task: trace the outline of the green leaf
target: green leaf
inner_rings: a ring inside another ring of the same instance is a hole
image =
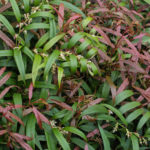
[[[24,9],[26,13],[29,12],[30,6],[30,1],[28,0],[23,0],[24,5]]]
[[[25,30],[40,29],[49,29],[49,24],[43,23],[34,23],[30,24],[24,27]]]
[[[13,50],[0,50],[0,57],[9,56],[13,56]]]
[[[44,46],[43,50],[44,52],[48,50],[53,46],[54,46],[54,44],[58,42],[63,36],[64,38],[65,33],[62,33],[58,35],[53,38]]]
[[[21,94],[17,93],[13,94],[13,100],[15,105],[22,105],[22,99]],[[16,111],[19,117],[21,118],[22,116],[22,108],[18,108],[17,110],[16,108]]]
[[[71,54],[70,57],[70,63],[71,71],[73,74],[76,73],[77,69],[77,65],[78,65],[77,59],[75,55]]]
[[[98,120],[107,120],[116,122],[116,119],[113,117],[109,115],[103,114],[99,114],[101,115],[97,115],[96,118]]]
[[[56,5],[61,5],[59,4],[63,3],[65,7],[73,11],[74,12],[75,12],[82,15],[84,18],[86,17],[84,13],[77,7],[68,2],[59,0],[53,0],[55,1],[51,1],[50,3]]]
[[[75,45],[82,37],[83,39],[83,35],[84,36],[82,32],[79,32],[75,34],[71,39],[68,44],[68,48],[73,48],[71,47],[75,46]]]
[[[29,114],[28,117],[28,119],[26,125],[26,136],[33,138],[33,140],[29,141],[28,142],[29,145],[35,150],[35,136],[36,130],[35,129],[36,123],[36,119],[34,115],[33,114]]]
[[[78,129],[74,127],[64,127],[63,130],[68,131],[77,135],[81,137],[86,141],[87,141],[87,139],[84,133]]]
[[[21,15],[20,11],[16,2],[16,0],[10,0],[11,5],[13,9],[13,11],[15,15],[18,22],[21,22]]]
[[[88,27],[86,26],[94,19],[92,17],[89,17],[85,18],[82,22],[83,29],[84,28]]]
[[[130,90],[125,90],[123,91],[116,96],[115,101],[115,105],[119,104],[120,103],[126,99],[126,98],[131,97],[134,93]]]
[[[41,63],[42,58],[41,57],[40,55],[36,54],[34,58],[32,69],[32,77],[33,85],[35,85],[36,78],[38,74],[39,67]]]
[[[24,81],[25,84],[25,67],[23,61],[21,50],[17,48],[14,48],[14,58],[16,63],[21,76],[23,81]]]
[[[80,53],[84,51],[91,43],[91,41],[86,39],[83,43],[81,43],[79,47],[77,49],[77,53]]]
[[[136,102],[130,102],[120,107],[122,108],[118,109],[121,111],[119,112],[125,113],[130,110],[141,105],[141,103],[139,102],[134,101]]]
[[[101,129],[101,127],[98,122],[98,127],[103,141],[104,149],[105,150],[111,150],[110,145],[110,143],[103,129],[102,127]]]
[[[87,68],[87,59],[83,58],[81,58],[80,61],[81,67],[80,68],[81,72],[86,72]]]
[[[9,32],[13,37],[15,35],[15,31],[13,27],[12,26],[4,16],[0,14],[0,23],[1,21],[8,30]]]
[[[107,109],[103,106],[100,104],[96,104],[98,105],[94,105],[89,107],[82,112],[82,116],[87,115],[98,113],[108,113]]]
[[[150,4],[150,0],[143,0],[147,3]]]
[[[93,48],[89,50],[86,55],[87,58],[91,58],[95,56],[97,53],[97,49]]]
[[[56,32],[57,28],[56,30],[56,24],[54,19],[50,19],[50,39],[54,38],[56,36]]]
[[[53,130],[52,128],[53,132],[57,139],[59,143],[62,147],[64,150],[71,150],[69,145],[66,140],[62,134],[59,130],[58,128],[53,128]]]
[[[50,12],[44,11],[40,11],[36,12],[30,15],[31,18],[38,17],[47,17],[54,18],[54,17]]]
[[[125,125],[127,125],[128,124],[126,120],[123,115],[122,115],[120,111],[119,111],[115,108],[110,105],[106,104],[101,104],[101,105],[106,107],[116,114]]]
[[[143,114],[144,110],[143,112],[143,109],[138,109],[129,114],[127,118],[126,119],[128,123],[130,123],[138,117]]]
[[[148,113],[147,111],[139,121],[137,126],[137,130],[140,130],[144,125],[150,118],[150,112],[148,110]]]
[[[139,150],[139,142],[137,137],[136,136],[132,134],[131,136],[132,146],[133,150]]]
[[[60,89],[61,82],[63,75],[64,69],[60,67],[58,67],[58,85]]]
[[[36,44],[36,46],[34,47],[38,48],[42,46],[49,38],[49,32],[46,33],[40,38]]]
[[[44,77],[45,79],[47,75],[48,77],[48,74],[52,66],[55,62],[59,56],[60,52],[59,50],[54,50],[50,56],[49,57],[45,67],[44,73]]]
[[[33,62],[34,59],[34,54],[28,47],[24,47],[23,49],[23,53],[27,55]]]

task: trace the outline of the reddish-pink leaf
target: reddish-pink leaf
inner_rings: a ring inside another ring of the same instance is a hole
[[[112,61],[110,57],[101,50],[99,48],[98,53],[101,57],[103,59],[110,62]]]
[[[24,124],[21,119],[12,113],[8,111],[8,115],[12,118],[13,118],[18,121],[18,122],[24,126]]]
[[[0,13],[4,12],[6,10],[11,7],[10,1],[9,3],[8,3],[5,5],[1,7],[0,8]]]
[[[101,33],[101,37],[102,35],[104,39],[105,39],[109,46],[111,46],[113,49],[115,47],[111,42],[109,38],[103,31],[100,27],[95,26],[93,27],[100,35]]]
[[[10,77],[12,73],[10,72],[6,74],[0,81],[0,88],[3,84],[7,83],[6,82]]]
[[[4,89],[0,94],[0,100],[11,88],[16,87],[18,86],[13,85],[11,86],[10,86]]]
[[[73,21],[83,16],[79,15],[81,14],[76,14],[71,17],[69,19],[64,26],[66,27]]]
[[[14,48],[15,47],[15,43],[4,33],[1,31],[0,32],[0,39],[2,39],[6,44],[8,46],[11,48]]]
[[[88,12],[88,15],[101,12],[104,13],[105,12],[109,12],[110,10],[106,8],[97,8],[99,9],[92,10]]]
[[[0,69],[0,76],[3,74],[6,69],[6,67],[4,67]]]
[[[77,146],[73,149],[75,150],[79,150],[81,149]]]
[[[84,150],[88,150],[88,144],[86,142],[84,149]]]
[[[63,108],[64,108],[70,111],[73,111],[72,107],[71,107],[68,105],[66,103],[55,100],[51,99],[51,101]]]
[[[32,99],[33,91],[33,84],[32,81],[29,87],[29,96],[28,94],[29,98],[29,103],[31,99]]]
[[[42,129],[42,122],[38,112],[36,108],[34,106],[33,109],[32,109],[35,116],[38,124],[41,129]]]
[[[103,7],[103,2],[100,1],[102,0],[97,0],[98,3],[100,7]]]
[[[114,35],[118,36],[122,36],[123,35],[119,32],[113,30],[109,28],[103,27],[101,27],[102,29],[103,30]]]
[[[8,132],[7,131],[7,130],[0,130],[0,136]]]
[[[81,2],[82,4],[82,8],[85,9],[86,5],[86,0],[82,0]]]
[[[103,98],[98,98],[98,99],[91,101],[88,105],[88,106],[92,106],[101,102],[105,99]]]
[[[98,129],[94,129],[94,130],[88,133],[87,138],[94,137],[97,133],[99,136],[99,130]]]
[[[73,96],[78,90],[82,84],[82,82],[78,83],[78,84],[71,92],[69,97],[72,98]]]
[[[63,19],[64,18],[64,4],[62,3],[59,5],[59,12],[61,14],[62,17],[58,16],[58,24],[59,24],[59,28],[61,29],[63,25],[64,19]],[[63,17],[63,18],[62,17]]]
[[[25,109],[23,112],[23,116],[25,116],[31,113],[32,112],[32,108],[28,108],[30,109]]]
[[[124,91],[129,84],[129,81],[127,77],[120,86],[118,90],[117,91],[117,96],[120,92]]]

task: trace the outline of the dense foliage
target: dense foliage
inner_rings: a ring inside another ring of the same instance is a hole
[[[56,150],[60,149],[69,150],[77,150],[81,149],[88,150],[142,150],[149,149],[150,145],[150,62],[150,0],[92,0],[88,1],[84,0],[68,0],[64,1],[58,0],[0,0],[0,119],[0,150],[12,149],[17,150],[21,149],[30,150]]]

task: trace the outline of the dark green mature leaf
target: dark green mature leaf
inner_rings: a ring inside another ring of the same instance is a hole
[[[21,49],[17,48],[14,48],[14,58],[16,63],[21,76],[25,84],[25,68],[22,56]]]
[[[59,57],[60,53],[60,51],[58,50],[54,50],[50,56],[49,57],[45,67],[44,74],[45,79],[47,77],[50,70],[52,66],[55,62],[58,57]]]
[[[103,127],[102,129],[99,123],[98,122],[98,127],[101,134],[102,140],[103,140],[104,150],[111,150],[110,145],[110,143],[103,129]]]

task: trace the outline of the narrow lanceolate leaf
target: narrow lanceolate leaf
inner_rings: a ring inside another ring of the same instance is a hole
[[[148,110],[148,113],[147,111],[139,121],[137,126],[137,130],[140,130],[150,118],[150,112]]]
[[[132,133],[131,137],[132,145],[132,149],[135,150],[139,150],[139,142],[138,138],[134,135]]]
[[[4,16],[0,14],[0,23],[1,21],[8,30],[9,32],[13,37],[15,35],[15,31],[13,27],[12,26]]]
[[[10,56],[13,56],[13,50],[0,50],[0,57],[8,56],[6,57]]]
[[[29,89],[29,93],[28,96],[29,98],[29,102],[32,98],[33,92],[33,83],[30,83]]]
[[[12,73],[10,72],[6,74],[0,81],[0,87],[4,84],[5,84],[8,79],[10,78]]]
[[[25,68],[22,56],[21,50],[17,48],[15,48],[14,51],[14,55],[15,61],[17,65],[19,71],[23,81],[25,82]]]
[[[23,0],[25,12],[27,12],[25,13],[29,12],[30,6],[30,0]]]
[[[84,133],[78,129],[74,127],[64,127],[63,130],[73,133],[81,137],[82,138],[86,141],[87,141],[87,139]]]
[[[52,66],[59,56],[60,52],[61,51],[55,50],[53,52],[49,57],[45,67],[44,74],[45,79],[48,74]]]
[[[119,104],[120,103],[126,99],[127,98],[131,97],[134,93],[130,90],[125,90],[123,91],[116,96],[115,101],[115,105]]]
[[[72,73],[76,73],[78,64],[77,59],[77,57],[75,55],[71,54],[70,57],[70,63],[71,71]]]
[[[56,44],[63,36],[64,38],[65,33],[62,33],[58,35],[53,38],[45,45],[43,50],[44,52],[48,50],[53,46],[55,45],[53,44]]]
[[[34,115],[32,114],[31,113],[28,117],[28,120],[26,126],[26,136],[33,138],[32,141],[28,141],[28,143],[34,150],[35,148],[35,134],[36,130],[35,132],[36,119]]]
[[[38,29],[49,29],[49,24],[43,23],[34,23],[30,24],[24,27],[26,28],[23,29],[27,30]]]
[[[2,39],[6,44],[8,46],[11,48],[14,48],[15,46],[15,44],[4,32],[0,31],[0,39]]]
[[[125,125],[127,125],[127,121],[126,120],[119,110],[118,110],[110,105],[106,104],[102,104],[100,105],[104,106],[109,109],[116,114]]]
[[[62,2],[59,6],[59,13],[60,13],[63,18],[64,16],[64,4]],[[64,19],[59,16],[58,15],[58,20],[59,28],[61,29],[62,28]]]
[[[71,11],[75,12],[82,15],[84,18],[86,17],[84,13],[77,7],[68,2],[64,1],[56,0],[52,1],[49,3],[56,5],[60,5],[62,2],[66,8],[71,9]]]
[[[80,67],[81,72],[85,72],[87,69],[87,59],[83,58],[80,59],[81,69]]]
[[[130,102],[120,107],[122,108],[118,109],[121,110],[119,111],[123,113],[122,114],[127,112],[127,111],[131,110],[136,107],[140,106],[142,104],[139,102],[134,101],[136,102]]]
[[[40,55],[36,54],[34,58],[34,60],[32,70],[32,77],[33,85],[35,85],[36,78],[38,74],[39,67],[41,63],[42,58],[41,57]]]
[[[63,68],[59,67],[58,68],[58,85],[60,89],[61,81],[63,76],[63,72],[64,72]]]
[[[147,3],[150,4],[150,0],[143,0]]]
[[[53,19],[50,19],[50,39],[54,38],[56,35],[57,31],[55,19],[51,18]]]
[[[76,33],[71,39],[68,44],[68,48],[72,48],[83,36],[84,35],[80,32],[78,33]]]
[[[42,46],[49,38],[49,32],[46,33],[40,38],[36,44],[36,46],[34,47],[38,48]]]
[[[16,2],[16,0],[10,0],[11,6],[12,4],[13,11],[15,15],[18,22],[22,21],[21,20],[21,15],[20,11]]]
[[[60,145],[62,146],[63,150],[71,150],[69,144],[68,143],[62,134],[59,130],[58,128],[54,128],[52,129],[54,134],[56,137]]]
[[[105,150],[111,150],[110,145],[109,139],[107,137],[103,129],[98,122],[98,127],[103,141],[104,149]]]
[[[127,118],[126,119],[128,123],[130,123],[145,112],[144,111],[143,109],[138,109],[129,114]]]

